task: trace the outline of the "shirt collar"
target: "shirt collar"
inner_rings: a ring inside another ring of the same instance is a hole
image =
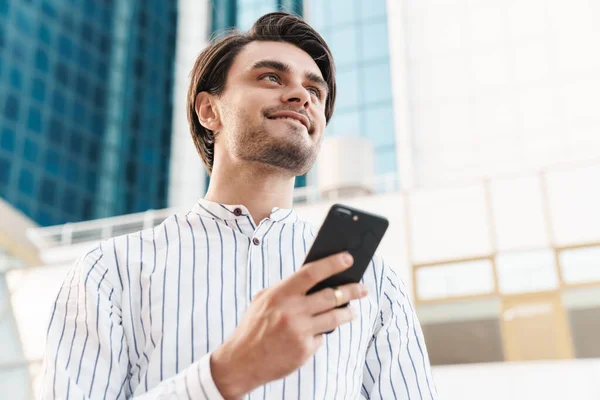
[[[223,221],[227,220],[248,219],[252,220],[249,210],[244,205],[229,205],[217,203],[202,198],[197,201],[191,211],[203,216]],[[299,217],[294,209],[286,209],[276,207],[272,209],[269,219],[281,223],[294,223],[298,221]]]

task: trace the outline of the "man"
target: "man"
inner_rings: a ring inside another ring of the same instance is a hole
[[[333,113],[335,97],[335,70],[331,53],[321,36],[297,17],[280,12],[262,16],[247,34],[233,33],[209,45],[199,56],[192,71],[188,100],[188,117],[195,144],[212,178],[206,195],[186,215],[174,215],[156,228],[105,241],[78,261],[67,277],[53,307],[49,328],[43,392],[46,398],[103,398],[277,399],[286,398],[311,399],[435,399],[436,395],[421,330],[404,288],[394,271],[375,257],[361,282],[306,295],[307,290],[322,280],[351,266],[352,258],[347,252],[302,266],[315,232],[291,210],[294,177],[306,173],[315,161],[327,122]],[[349,308],[335,308],[349,301]]]

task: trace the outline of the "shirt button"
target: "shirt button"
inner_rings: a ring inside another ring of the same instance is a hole
[[[253,244],[257,246],[260,244],[260,240],[259,239],[255,237],[255,238],[252,239]]]
[[[242,210],[239,208],[235,208],[233,212],[235,216],[240,216],[242,214]]]

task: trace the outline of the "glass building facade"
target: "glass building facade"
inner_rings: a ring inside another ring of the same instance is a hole
[[[52,225],[166,207],[171,132],[173,72],[177,17],[177,2],[157,0],[104,1],[86,0],[57,1],[45,0],[14,1],[0,0],[0,196],[42,225]]]
[[[326,130],[328,136],[358,136],[368,138],[372,143],[375,153],[375,172],[379,175],[396,173],[397,169],[390,59],[386,0],[308,0],[305,8],[307,21],[324,37],[331,49],[337,65],[337,96],[335,113]]]

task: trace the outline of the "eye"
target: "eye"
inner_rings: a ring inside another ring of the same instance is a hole
[[[260,77],[260,80],[264,80],[275,83],[280,83],[280,77],[273,73],[267,73],[269,74],[265,74]]]
[[[321,91],[318,89],[314,87],[309,87],[308,90],[310,92],[316,96],[316,97],[320,99],[321,97]]]

